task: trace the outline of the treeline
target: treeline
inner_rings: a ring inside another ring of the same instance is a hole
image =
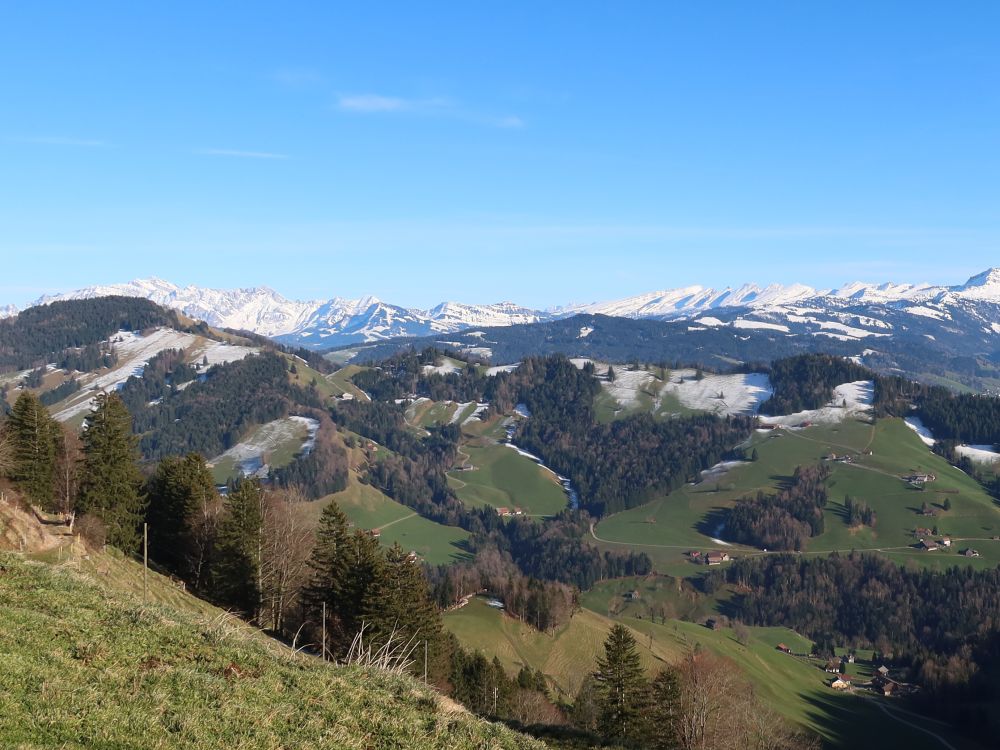
[[[882,557],[852,553],[846,557],[835,554],[828,557],[772,556],[739,559],[722,575],[746,593],[734,601],[740,619],[751,625],[784,625],[818,641],[853,647],[872,648],[886,659],[910,665],[925,689],[925,702],[953,718],[964,715],[970,725],[983,732],[991,720],[979,707],[970,715],[970,705],[996,698],[1000,663],[1000,567],[987,570],[954,567],[941,572],[901,567]]]
[[[1000,443],[1000,399],[990,396],[975,394],[955,394],[940,388],[933,388],[919,401],[917,414],[936,439],[948,440],[963,443],[995,445]]]
[[[0,372],[27,369],[53,362],[73,365],[73,369],[95,369],[104,353],[87,347],[107,339],[120,330],[139,330],[159,326],[181,328],[176,314],[144,299],[121,297],[103,297],[92,299],[55,302],[30,308],[11,318],[0,320]]]
[[[828,500],[825,483],[831,471],[825,464],[809,467],[797,467],[788,487],[775,494],[768,494],[759,490],[756,496],[740,499],[728,512],[725,523],[725,536],[732,541],[765,549],[802,551],[806,546],[809,538],[822,534],[824,529],[824,509]]]
[[[833,397],[835,387],[849,382],[872,379],[874,373],[846,358],[824,354],[805,354],[773,361],[769,370],[769,377],[773,391],[772,396],[759,407],[762,414],[790,414],[806,410],[818,409],[829,403]]]
[[[439,607],[445,609],[458,605],[463,599],[479,592],[488,592],[501,600],[507,612],[543,632],[551,630],[568,622],[578,608],[578,590],[563,583],[544,581],[523,574],[510,555],[495,548],[484,548],[478,552],[473,560],[430,568],[428,574],[433,596]]]
[[[76,378],[72,378],[55,387],[40,394],[39,399],[42,405],[47,407],[59,402],[80,390],[80,386],[79,382]]]

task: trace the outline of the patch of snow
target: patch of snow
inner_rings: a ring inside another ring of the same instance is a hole
[[[700,474],[700,483],[716,481],[727,473],[733,468],[744,465],[749,462],[735,460],[730,461],[724,461],[716,464],[710,468],[702,471]]]
[[[466,347],[462,350],[469,354],[486,358],[492,357],[492,349],[488,347]]]
[[[594,328],[588,326],[580,327],[580,331],[578,337],[579,338],[585,338],[591,334],[594,330]]]
[[[519,403],[515,406],[514,410],[516,414],[524,418],[530,418],[530,411],[525,403]]]
[[[118,389],[132,376],[141,376],[148,362],[162,351],[170,349],[186,350],[199,341],[197,336],[167,328],[158,328],[145,337],[139,333],[122,331],[112,336],[106,343],[113,345],[118,355],[118,362],[115,367],[105,373],[88,373],[78,378],[82,389],[70,399],[68,405],[53,415],[58,421],[66,421],[92,408],[94,397],[100,393]]]
[[[843,341],[855,341],[856,339],[851,336],[842,334],[832,333],[824,331],[813,331],[810,335],[819,336],[823,336]]]
[[[613,382],[602,382],[602,387],[624,408],[629,408],[638,404],[640,394],[655,378],[653,374],[644,370],[629,370],[621,367],[615,369],[615,378]]]
[[[260,352],[259,348],[231,344],[224,342],[210,341],[205,347],[193,350],[189,357],[192,362],[200,367],[206,359],[209,367],[241,360],[249,356]]]
[[[476,404],[476,409],[461,423],[464,425],[474,421],[481,421],[481,417],[489,408],[489,402],[481,402]]]
[[[465,402],[461,403],[458,403],[456,409],[451,416],[448,424],[454,424],[458,423],[461,416],[465,410],[469,407],[473,405],[473,402]]]
[[[956,447],[956,452],[962,456],[967,457],[976,462],[983,463],[994,463],[1000,460],[1000,454],[995,450],[994,446],[988,445],[960,445]]]
[[[665,408],[663,404],[663,395],[675,394],[682,406],[690,409],[721,414],[755,414],[761,404],[769,398],[773,392],[766,374],[760,373],[752,373],[725,375],[705,374],[702,380],[696,380],[694,370],[671,371],[669,380],[664,386],[661,392],[661,409]]]
[[[706,326],[713,327],[720,326],[724,325],[723,321],[715,317],[708,316],[696,319],[694,322],[701,325]]]
[[[911,306],[905,308],[905,311],[911,314],[938,320],[951,320],[951,316],[945,311],[935,309],[925,306]]]
[[[315,437],[320,423],[314,419],[297,416],[291,416],[267,423],[261,426],[246,440],[236,444],[206,464],[213,467],[225,459],[231,459],[243,475],[264,478],[269,474],[269,468],[265,461],[267,453],[283,443],[291,440],[301,433],[301,428],[305,426],[307,435],[302,444],[301,452],[310,452],[315,443]]]
[[[924,425],[919,417],[914,416],[904,418],[905,424],[916,433],[925,444],[932,447],[936,442],[928,428]]]
[[[788,326],[760,321],[748,320],[742,318],[732,321],[731,326],[738,329],[761,329],[772,330],[789,333]]]
[[[486,376],[494,376],[501,373],[511,372],[517,369],[519,362],[514,364],[489,367],[486,371]]]
[[[424,365],[422,369],[425,374],[437,373],[443,375],[460,372],[460,368],[451,359],[444,359],[441,365]]]
[[[799,427],[805,423],[822,424],[830,424],[843,421],[848,418],[861,416],[870,412],[874,396],[874,382],[869,380],[862,380],[840,385],[834,389],[834,396],[829,404],[819,409],[802,411],[794,414],[783,416],[761,416],[761,423],[789,427]]]

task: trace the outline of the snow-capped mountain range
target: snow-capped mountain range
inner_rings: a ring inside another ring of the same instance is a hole
[[[995,319],[1000,301],[1000,268],[992,268],[957,286],[898,283],[851,283],[835,289],[818,289],[800,284],[759,286],[754,284],[722,289],[694,286],[659,291],[613,301],[534,310],[508,302],[489,304],[465,304],[447,301],[425,311],[390,304],[370,296],[352,300],[337,297],[324,301],[291,301],[268,287],[228,290],[176,285],[156,278],[92,287],[40,298],[33,304],[114,295],[143,297],[214,326],[245,330],[316,349],[397,337],[438,335],[472,328],[505,326],[554,320],[581,313],[621,317],[672,320],[692,319],[699,326],[729,325],[738,328],[770,326],[779,329],[788,323],[814,323],[836,335],[860,337],[885,333],[878,320],[856,319],[846,326],[843,310],[857,306],[886,305],[919,317],[949,319],[951,307],[985,304],[986,314],[977,316],[996,333],[1000,332],[1000,319]],[[14,307],[0,307],[0,317],[17,313]],[[833,321],[818,320],[817,315],[835,317]]]

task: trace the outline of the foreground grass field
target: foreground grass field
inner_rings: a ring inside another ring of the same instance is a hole
[[[735,554],[755,554],[760,552],[712,541],[724,536],[724,511],[740,498],[758,491],[775,492],[788,481],[797,466],[815,464],[831,453],[860,455],[853,465],[833,464],[824,533],[809,542],[807,554],[826,554],[832,551],[869,550],[932,568],[956,564],[990,567],[1000,562],[1000,543],[991,538],[1000,533],[1000,508],[975,481],[933,453],[898,419],[885,419],[874,425],[858,421],[755,434],[746,450],[758,449],[759,460],[733,467],[719,477],[684,487],[649,503],[602,520],[594,529],[600,545],[609,548],[629,546],[649,553],[658,571],[678,575],[690,575],[700,570],[684,560],[688,549],[726,549]],[[950,551],[922,552],[915,549],[914,527],[935,525],[958,540]],[[876,529],[848,526],[843,502],[846,493],[869,504],[879,514]],[[937,476],[924,490],[913,489],[899,477],[918,472]],[[971,545],[981,554],[978,558],[959,558],[957,551]],[[924,500],[938,512],[934,519],[918,515]],[[944,498],[950,499],[951,511],[943,511]]]
[[[101,748],[110,749],[225,748],[530,748],[543,746],[504,728],[472,717],[410,679],[354,668],[337,668],[294,653],[231,622],[221,612],[213,620],[159,605],[143,606],[137,598],[99,586],[71,572],[5,555],[0,558],[0,699],[0,746],[7,748]]]
[[[459,498],[469,506],[478,507],[489,505],[493,507],[522,508],[527,515],[544,516],[556,515],[567,506],[567,496],[553,473],[541,467],[533,461],[502,445],[479,447],[469,445],[462,448],[468,466],[473,466],[474,470],[449,472],[448,482]]]

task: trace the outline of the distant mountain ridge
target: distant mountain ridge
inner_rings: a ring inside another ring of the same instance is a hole
[[[448,301],[427,310],[392,305],[373,296],[306,301],[290,300],[267,287],[225,290],[190,286],[182,287],[158,278],[140,279],[121,284],[95,286],[40,298],[33,304],[116,295],[145,298],[218,327],[241,329],[316,349],[402,337],[434,336],[481,327],[496,327],[552,321],[583,313],[640,319],[669,320],[699,319],[701,325],[719,325],[712,312],[731,319],[736,311],[744,311],[749,317],[725,321],[736,328],[769,325],[800,323],[810,316],[835,313],[860,304],[888,305],[924,317],[951,317],[950,308],[988,303],[989,311],[980,318],[1000,333],[1000,320],[994,320],[994,306],[1000,303],[1000,268],[992,268],[970,278],[966,283],[954,286],[926,284],[854,282],[835,289],[818,289],[801,284],[760,286],[753,284],[717,289],[698,285],[658,291],[617,300],[533,310],[508,301],[489,304],[466,304]],[[16,314],[17,309],[0,306],[0,317]],[[871,328],[867,336],[881,332],[879,325],[866,326],[860,321],[862,328]],[[850,321],[850,327],[857,329],[858,321]]]

